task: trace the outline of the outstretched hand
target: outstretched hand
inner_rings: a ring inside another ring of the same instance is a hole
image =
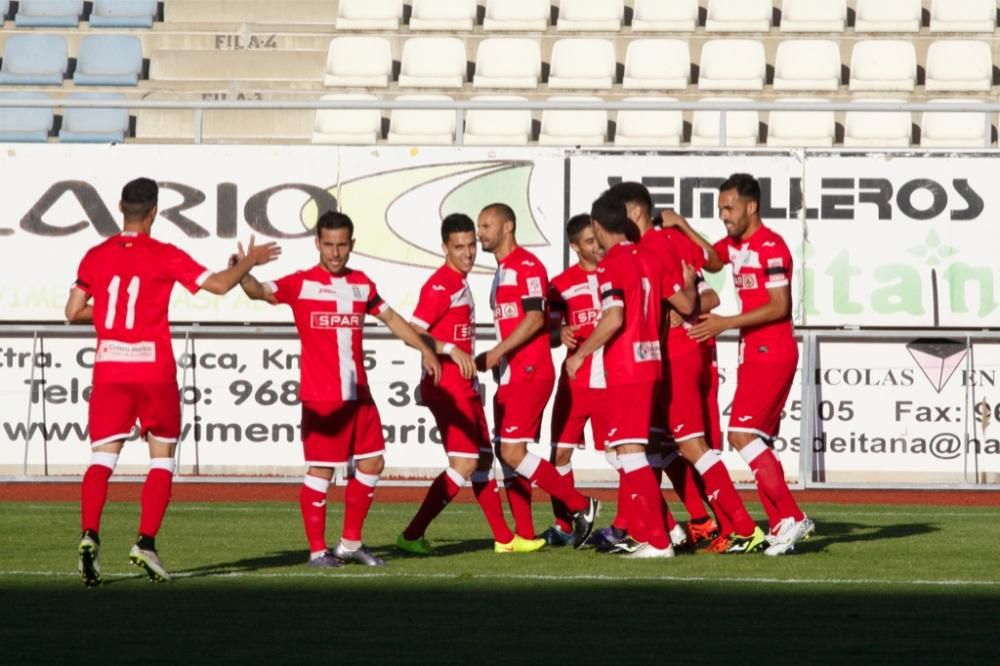
[[[699,342],[703,342],[715,337],[729,328],[727,318],[713,313],[706,313],[699,316],[699,322],[690,328],[688,332],[689,337]]]
[[[260,245],[256,245],[255,240],[255,236],[251,235],[248,245],[245,252],[241,243],[238,243],[238,249],[237,256],[241,259],[245,257],[250,257],[255,266],[265,264],[275,260],[281,253],[281,249],[276,242],[271,241]]]

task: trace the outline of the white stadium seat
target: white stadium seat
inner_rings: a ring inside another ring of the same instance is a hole
[[[876,91],[913,92],[916,83],[917,69],[915,48],[911,42],[900,40],[865,40],[856,43],[852,52],[849,88],[852,91]]]
[[[706,24],[706,32],[768,32],[771,27],[773,8],[770,0],[708,0]]]
[[[930,32],[950,32],[961,33],[980,32],[991,33],[995,30],[997,8],[996,0],[932,0],[930,11]]]
[[[388,87],[392,74],[393,63],[390,43],[388,39],[371,36],[345,36],[334,38],[329,44],[324,82],[325,87],[350,87],[383,88]]]
[[[700,68],[698,87],[703,90],[762,90],[765,82],[766,74],[765,48],[759,40],[715,39],[705,43],[701,51]]]
[[[882,112],[850,111],[845,114],[845,126],[844,147],[899,148],[911,147],[912,142],[912,120],[910,112]],[[876,100],[857,100],[866,103],[898,103],[906,100]]]
[[[640,111],[632,110],[622,110],[617,113],[614,146],[679,146],[683,137],[683,115],[681,111],[659,110]],[[676,98],[646,96],[644,97],[627,97],[622,101],[639,101],[650,102],[654,101],[675,102]]]
[[[612,88],[616,75],[616,62],[614,46],[610,40],[598,39],[571,39],[559,39],[553,45],[551,57],[551,66],[548,84],[550,88],[607,89]]]
[[[847,0],[783,0],[780,28],[781,32],[844,32],[847,21]]]
[[[340,0],[336,20],[336,29],[341,30],[377,30],[398,31],[403,14],[403,0]]]
[[[538,141],[540,145],[576,146],[601,145],[607,141],[607,127],[608,115],[606,110],[543,110],[541,118],[541,130]],[[571,97],[551,97],[548,101],[601,101],[599,97],[573,96]]]
[[[759,134],[759,115],[757,111],[731,111],[726,113],[726,146],[735,147],[751,147],[757,145]],[[720,146],[720,112],[714,111],[695,111],[693,115],[691,145],[708,147]],[[749,102],[754,100],[747,98],[721,97],[701,98],[701,102]]]
[[[445,110],[396,109],[391,112],[387,142],[391,144],[416,145],[447,145],[453,143],[456,125],[456,111],[444,109]],[[403,95],[395,98],[399,101],[414,100],[424,100],[450,101],[452,98],[442,95]]]
[[[412,0],[412,12],[409,22],[409,26],[412,31],[470,31],[474,28],[477,18],[477,5],[476,0]]]
[[[524,31],[543,32],[548,28],[551,12],[549,0],[486,0],[486,5],[483,26],[484,31]]]
[[[471,109],[466,112],[466,121],[463,141],[465,145],[527,145],[532,136],[532,116],[530,110],[485,110]],[[472,100],[511,101],[526,101],[524,97],[514,96],[475,96]]]
[[[834,112],[818,111],[814,112],[772,111],[769,115],[767,145],[773,147],[832,147],[835,141],[836,127]],[[814,98],[798,97],[796,98],[780,98],[774,101],[783,102],[824,102],[828,100]]]
[[[473,83],[474,88],[516,88],[533,89],[538,87],[541,74],[541,52],[539,42],[533,39],[496,37],[482,40],[479,45],[476,58],[476,67]]]
[[[626,51],[623,82],[623,88],[628,89],[679,90],[689,87],[691,66],[687,41],[668,39],[635,39],[630,41]]]
[[[635,0],[632,27],[633,32],[693,32],[697,29],[699,18],[699,5],[698,0]]]
[[[992,139],[991,128],[987,128],[986,118],[981,114],[958,112],[923,112],[920,125],[921,129],[920,145],[927,148],[981,148],[989,146]],[[983,103],[982,99],[949,98],[931,100],[931,103],[961,102],[970,103]]]
[[[925,89],[930,92],[990,92],[992,85],[993,73],[992,50],[989,42],[968,40],[942,40],[933,42],[929,47],[927,53]]]
[[[401,60],[401,68],[398,82],[400,87],[447,88],[462,88],[466,79],[467,67],[465,45],[463,40],[455,37],[418,37],[409,39],[403,45]]]
[[[624,0],[560,0],[557,27],[557,31],[611,31],[616,32],[621,30],[624,14]]]
[[[839,45],[835,41],[825,40],[786,40],[779,43],[775,58],[775,69],[773,87],[776,91],[789,90],[801,90],[838,91],[841,79],[841,61]]]
[[[312,143],[358,144],[367,145],[375,144],[380,136],[382,120],[380,111],[376,110],[321,109],[316,111]],[[320,100],[377,100],[376,96],[368,94],[329,94],[321,97]]]
[[[919,32],[922,18],[922,0],[857,0],[855,27],[855,32]]]

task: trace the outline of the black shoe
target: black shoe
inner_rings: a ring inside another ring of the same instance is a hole
[[[332,552],[337,559],[345,563],[356,563],[368,566],[385,566],[385,561],[371,552],[366,545],[362,545],[354,550],[349,550],[340,543]]]
[[[586,508],[574,515],[573,545],[574,549],[579,549],[583,547],[592,533],[601,507],[600,502],[594,498],[587,498],[588,504]]]

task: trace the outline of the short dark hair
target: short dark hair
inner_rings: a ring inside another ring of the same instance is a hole
[[[566,226],[566,234],[570,243],[576,242],[579,237],[586,228],[591,226],[591,217],[587,214],[578,214],[569,219]]]
[[[590,215],[593,220],[609,233],[624,235],[628,236],[631,223],[628,218],[624,200],[609,190],[593,202]]]
[[[488,211],[490,211],[499,216],[504,220],[512,221],[515,232],[516,230],[516,215],[513,209],[507,204],[499,202],[494,202],[483,207],[481,213]]]
[[[334,211],[325,211],[318,219],[316,225],[316,236],[321,237],[322,229],[334,230],[344,228],[348,229],[350,238],[353,238],[354,232],[354,225],[350,217],[345,214]]]
[[[129,182],[124,186],[121,193],[122,211],[127,219],[140,219],[146,217],[158,204],[158,193],[159,187],[156,181],[144,177],[140,177]]]
[[[634,203],[638,204],[646,209],[647,213],[652,214],[653,208],[652,199],[649,190],[645,186],[638,182],[630,181],[625,181],[612,186],[609,191],[622,199],[626,204],[630,203]]]
[[[441,229],[441,237],[443,243],[447,243],[452,233],[469,232],[475,232],[475,225],[470,217],[462,213],[451,213],[442,220]]]
[[[759,181],[753,176],[746,173],[734,173],[719,186],[719,193],[727,190],[736,189],[738,194],[741,198],[748,198],[760,205],[761,191]]]

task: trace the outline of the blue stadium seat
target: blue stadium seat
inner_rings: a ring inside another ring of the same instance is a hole
[[[68,66],[67,44],[63,37],[52,35],[13,35],[6,40],[2,65],[0,69],[0,84],[21,85],[61,85]]]
[[[0,25],[5,21],[10,9],[10,0],[0,0]]]
[[[129,115],[127,109],[111,108],[67,108],[64,112],[59,136],[60,142],[87,143],[122,143],[129,129]],[[126,100],[125,95],[117,93],[75,93],[68,99],[79,100]]]
[[[52,108],[16,108],[4,107],[4,100],[17,99],[50,99],[47,94],[34,92],[8,92],[0,94],[0,142],[45,142],[52,130],[54,119],[54,113]]]
[[[20,0],[15,18],[16,27],[78,27],[84,7],[84,0]]]
[[[76,70],[73,77],[74,83],[80,85],[135,86],[142,71],[142,47],[140,39],[134,36],[116,35],[91,35],[81,39]]]
[[[95,0],[89,21],[91,27],[151,28],[157,13],[157,0]]]

